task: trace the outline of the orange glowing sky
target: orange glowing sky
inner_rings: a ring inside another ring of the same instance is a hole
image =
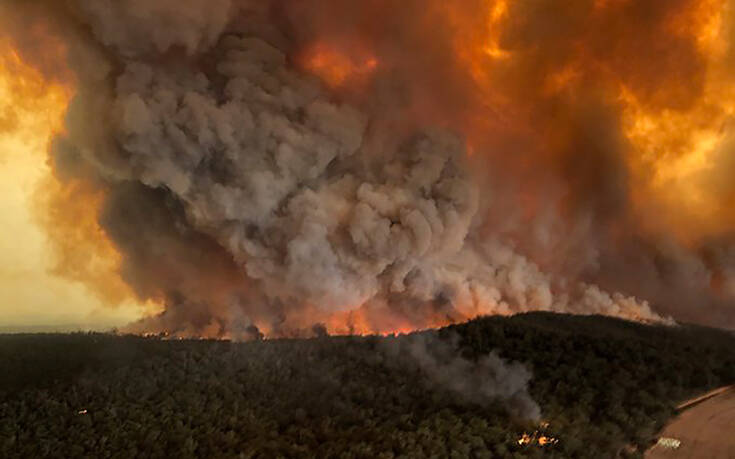
[[[66,106],[71,95],[67,89],[59,85],[45,82],[37,72],[23,64],[18,56],[4,43],[0,43],[0,226],[2,233],[0,240],[0,328],[21,328],[31,326],[51,326],[94,329],[122,325],[140,316],[145,308],[129,298],[122,299],[117,307],[109,307],[101,297],[83,284],[54,274],[58,260],[44,230],[40,226],[34,204],[40,184],[55,183],[46,161],[46,151],[53,134],[61,129]],[[83,226],[84,221],[78,221],[77,226]],[[94,258],[96,254],[86,254]]]
[[[735,203],[735,188],[727,171],[735,161],[728,158],[735,141],[732,119],[735,114],[735,80],[732,69],[730,0],[683,0],[681,10],[667,19],[661,31],[694,44],[704,69],[700,92],[682,104],[656,99],[660,94],[680,96],[675,87],[652,92],[647,84],[651,74],[636,67],[641,61],[628,62],[639,50],[626,44],[601,51],[588,43],[594,35],[583,27],[579,37],[559,59],[537,67],[513,66],[546,45],[530,39],[531,45],[518,38],[504,41],[504,33],[523,23],[523,9],[509,0],[477,0],[474,9],[461,2],[445,2],[439,8],[451,27],[452,68],[460,66],[478,106],[451,111],[455,128],[467,139],[474,160],[491,123],[533,133],[542,145],[553,145],[565,117],[535,114],[539,101],[569,103],[571,108],[576,98],[563,95],[582,93],[592,82],[604,101],[619,110],[621,134],[626,143],[621,153],[630,176],[631,213],[653,232],[671,233],[685,244],[733,227],[735,219],[730,206]],[[98,195],[57,182],[46,162],[49,142],[63,127],[63,117],[74,89],[44,79],[40,73],[24,64],[11,46],[0,40],[0,228],[0,326],[51,325],[73,325],[96,328],[123,325],[157,308],[136,301],[117,273],[120,256],[96,223]],[[355,43],[337,43],[318,37],[304,49],[296,64],[337,93],[368,87],[374,75],[391,72],[389,60],[356,37]],[[589,18],[609,26],[602,17],[631,0],[597,0],[589,4]],[[626,29],[613,29],[618,23],[611,19],[611,29],[622,37]],[[535,72],[539,73],[518,84],[515,79]],[[661,78],[662,84],[679,84],[681,80]],[[367,322],[356,311],[350,321]],[[346,322],[343,317],[336,317],[333,329]],[[420,99],[417,107],[433,106]],[[474,10],[487,14],[469,17]]]

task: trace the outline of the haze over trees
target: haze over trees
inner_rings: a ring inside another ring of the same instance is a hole
[[[0,336],[0,457],[528,457],[614,457],[621,449],[638,456],[673,413],[676,402],[704,390],[735,381],[735,338],[728,332],[690,326],[649,326],[608,318],[533,313],[509,318],[491,317],[417,336],[381,337],[325,337],[309,340],[287,340],[238,343],[215,341],[182,341],[98,334]],[[438,379],[427,364],[408,351],[418,340],[426,343],[430,362],[445,362],[435,356],[451,348],[457,380]],[[560,440],[552,446],[518,445],[521,434],[538,429],[538,420],[531,420],[534,400],[540,408],[541,419],[550,423],[541,431]],[[494,354],[502,364],[478,363]],[[488,387],[512,387],[506,391],[481,392]]]

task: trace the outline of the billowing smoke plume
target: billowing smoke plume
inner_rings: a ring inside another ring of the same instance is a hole
[[[481,404],[487,404],[498,400],[502,401],[513,415],[522,419],[539,420],[541,416],[540,408],[528,393],[528,384],[532,377],[531,372],[522,364],[515,362],[506,362],[494,352],[481,357],[475,362],[463,357],[458,346],[459,335],[450,335],[448,339],[439,339],[434,333],[422,333],[400,338],[395,338],[380,342],[391,362],[397,362],[407,368],[416,368],[426,376],[426,380],[440,389],[450,391],[462,401]]]
[[[20,53],[50,76],[73,83],[76,96],[69,108],[66,132],[56,140],[50,160],[59,181],[84,183],[104,196],[97,220],[121,254],[121,276],[140,298],[161,301],[166,311],[132,326],[132,330],[215,336],[302,335],[324,326],[331,332],[386,332],[447,324],[478,315],[536,310],[604,314],[649,321],[668,316],[732,326],[733,276],[732,240],[721,231],[687,230],[653,214],[668,195],[653,185],[656,166],[640,137],[639,118],[692,109],[707,84],[699,33],[704,2],[577,1],[561,7],[555,2],[456,1],[407,1],[396,4],[379,0],[206,1],[72,0],[31,5],[10,2],[1,9]],[[36,43],[62,43],[63,72]],[[615,43],[599,38],[600,30],[617,39]]]

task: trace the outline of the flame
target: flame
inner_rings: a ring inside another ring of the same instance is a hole
[[[330,312],[312,304],[307,304],[293,310],[287,318],[286,329],[274,330],[268,322],[256,323],[259,330],[267,338],[277,338],[283,335],[289,335],[288,330],[292,330],[295,336],[312,335],[311,328],[316,324],[321,324],[327,334],[335,336],[360,336],[377,335],[384,336],[406,334],[430,328],[439,328],[468,319],[458,313],[452,316],[438,312],[433,314],[423,313],[416,317],[411,317],[409,313],[398,311],[378,302],[372,302],[360,305],[346,306],[335,312]]]
[[[526,433],[524,433],[517,443],[522,446],[530,444],[532,441],[532,439],[530,435]]]
[[[414,320],[390,309],[372,305],[364,305],[356,309],[345,312],[331,314],[325,321],[326,328],[330,335],[380,335],[384,336],[406,334],[425,329],[445,327],[461,320],[440,314],[429,314],[421,316],[420,320]]]
[[[366,53],[350,54],[324,43],[318,43],[307,52],[303,64],[306,70],[317,76],[332,88],[338,88],[349,84],[353,85],[367,80],[378,68],[378,59]]]
[[[517,440],[517,444],[521,446],[536,445],[543,447],[547,447],[553,446],[559,443],[559,439],[546,434],[544,431],[549,428],[549,422],[541,422],[539,425],[540,430],[535,430],[532,434],[525,433]]]

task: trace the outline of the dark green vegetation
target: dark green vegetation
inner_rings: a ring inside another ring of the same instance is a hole
[[[236,343],[205,341],[174,341],[95,334],[0,336],[0,457],[367,457],[613,457],[628,444],[642,449],[673,413],[676,402],[704,390],[735,381],[735,340],[730,333],[697,327],[653,327],[600,317],[577,317],[538,313],[506,318],[486,318],[440,331],[444,338],[456,331],[465,357],[476,358],[494,349],[506,360],[525,362],[534,373],[529,390],[551,425],[546,431],[560,440],[554,447],[520,446],[516,443],[521,433],[534,427],[512,419],[501,403],[485,406],[458,400],[455,394],[427,384],[420,370],[382,351],[386,338],[322,338],[313,340]]]

